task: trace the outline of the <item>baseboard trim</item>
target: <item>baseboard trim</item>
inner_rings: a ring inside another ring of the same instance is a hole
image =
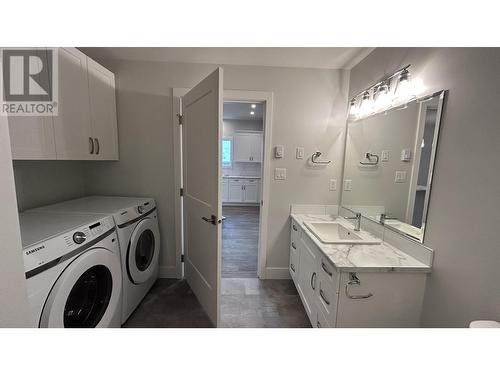
[[[291,279],[291,276],[288,267],[266,267],[265,270],[265,279]]]
[[[178,271],[175,266],[160,266],[159,269],[158,278],[171,278],[180,279],[181,277]]]

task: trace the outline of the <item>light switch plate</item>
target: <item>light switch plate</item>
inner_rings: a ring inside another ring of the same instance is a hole
[[[407,162],[411,160],[411,150],[409,149],[403,149],[401,152],[401,159],[399,160]]]
[[[389,150],[382,150],[381,155],[381,161],[385,161],[383,162],[389,161]]]
[[[344,181],[344,191],[351,191],[352,189],[352,180],[348,179],[347,179],[345,180]]]
[[[282,145],[276,145],[275,148],[275,158],[283,158],[284,156],[284,146]]]
[[[304,148],[302,147],[297,147],[296,150],[296,159],[303,159],[304,157]]]
[[[275,180],[286,180],[286,168],[275,168],[274,177]]]
[[[332,191],[336,191],[337,189],[337,180],[335,179],[330,179],[329,184],[329,190]]]
[[[407,176],[407,172],[405,171],[396,171],[395,173],[395,177],[394,181],[397,183],[401,183],[406,182]]]

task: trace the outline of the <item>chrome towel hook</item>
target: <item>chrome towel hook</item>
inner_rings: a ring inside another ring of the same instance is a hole
[[[311,158],[311,162],[315,164],[326,165],[331,163],[331,160],[318,160],[319,158],[322,154],[320,151],[316,151],[316,152],[312,154]]]

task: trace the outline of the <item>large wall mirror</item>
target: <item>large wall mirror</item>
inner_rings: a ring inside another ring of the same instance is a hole
[[[359,120],[348,122],[347,132],[342,199],[342,206],[354,212],[359,212],[365,217],[378,222],[419,242],[423,242],[434,164],[437,148],[441,116],[445,96],[445,92],[441,91],[427,97],[411,101],[397,108]]]

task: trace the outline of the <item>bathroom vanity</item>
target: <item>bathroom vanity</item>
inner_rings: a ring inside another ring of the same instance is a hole
[[[313,327],[419,327],[427,272],[431,272],[431,266],[420,261],[384,242],[375,236],[363,230],[356,232],[352,223],[340,217],[332,215],[291,214],[291,229],[289,270],[309,318]],[[329,232],[328,225],[324,229],[317,223],[330,223],[334,230]],[[323,243],[320,238],[325,241],[334,243]],[[358,237],[353,239],[349,236]]]

